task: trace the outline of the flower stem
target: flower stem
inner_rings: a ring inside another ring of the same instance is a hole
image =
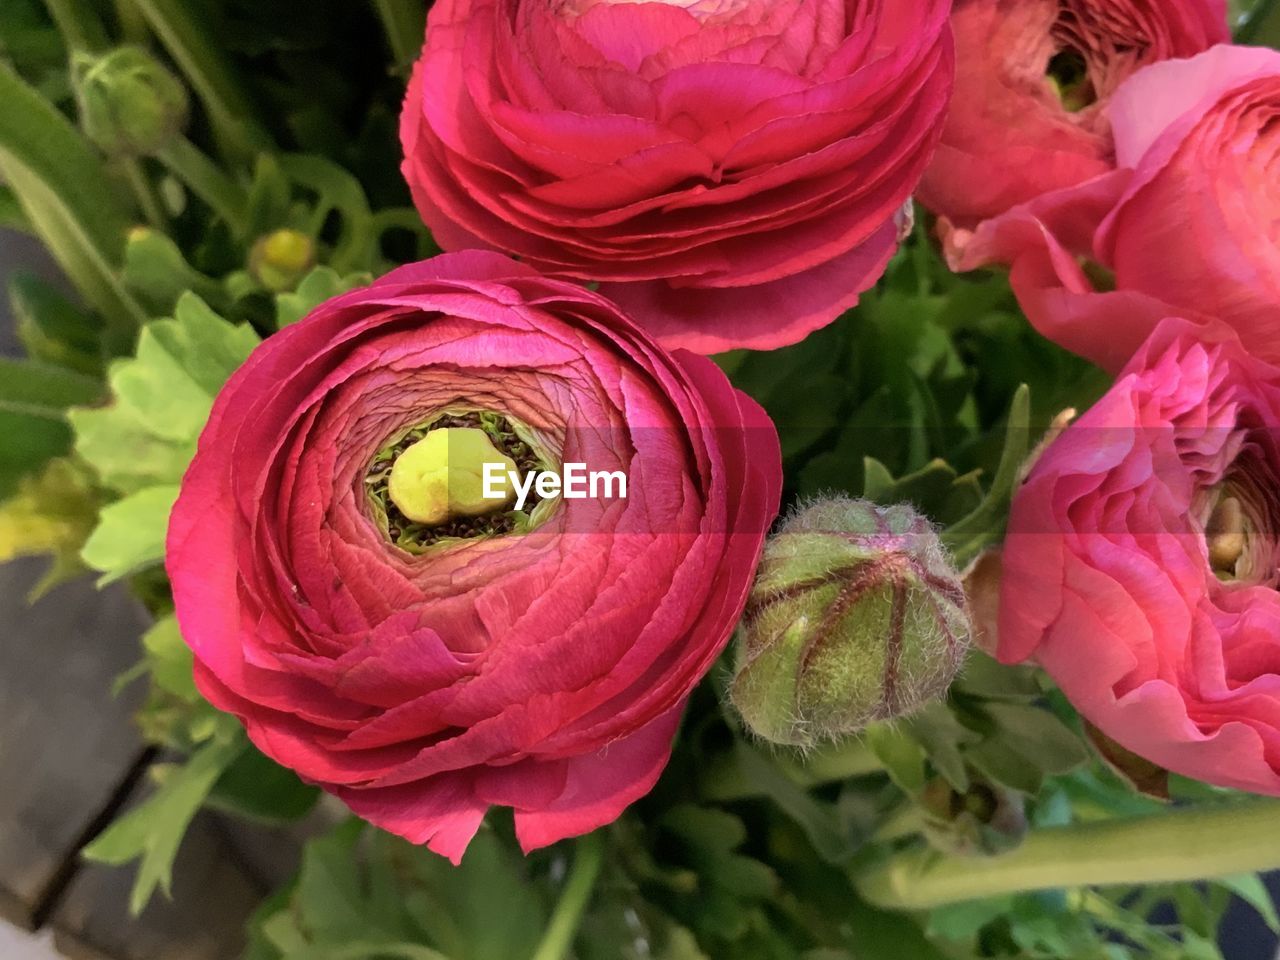
[[[1020,847],[1006,854],[988,858],[957,858],[920,848],[893,856],[854,878],[859,892],[867,901],[886,909],[919,910],[971,899],[1066,887],[1143,884],[1191,881],[1280,868],[1280,800],[1258,798],[1212,806],[1175,810],[1147,816],[1046,828],[1032,833]]]
[[[570,956],[572,945],[586,908],[589,903],[603,864],[604,845],[600,832],[584,836],[577,841],[574,861],[559,900],[540,943],[530,960],[562,960]]]
[[[247,198],[243,190],[228,175],[186,138],[179,136],[157,153],[156,157],[226,222],[236,236],[244,236],[248,228],[246,210]]]
[[[416,59],[423,45],[425,28],[424,6],[420,0],[373,0],[378,15],[383,25],[391,50],[396,69],[405,68]]]
[[[105,29],[100,19],[86,0],[44,0],[51,18],[64,39],[68,48],[72,50],[97,51],[104,49],[108,46],[109,40]]]
[[[166,227],[166,220],[159,201],[142,165],[142,160],[135,158],[127,158],[122,163],[124,174],[135,196],[139,210],[149,225],[163,231]]]
[[[803,755],[778,752],[769,758],[788,779],[798,786],[807,788],[883,771],[884,767],[870,747],[862,740],[851,739],[838,743],[821,746]],[[767,795],[767,788],[747,775],[734,755],[730,754],[711,764],[701,779],[700,786],[705,799],[724,802]]]
[[[242,87],[223,50],[211,40],[218,32],[187,5],[189,0],[133,0],[134,5],[178,65],[201,100],[220,139],[220,146],[238,155],[248,156],[271,147],[271,138],[259,121],[253,104]]]

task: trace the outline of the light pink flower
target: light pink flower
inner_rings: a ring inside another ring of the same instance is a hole
[[[1176,315],[1204,323],[1223,321],[1235,329],[1248,349],[1264,359],[1280,363],[1280,93],[1280,51],[1222,45],[1195,58],[1156,64],[1135,75],[1113,96],[1110,110],[1120,169],[1073,188],[1045,195],[973,231],[956,230],[947,239],[952,266],[961,271],[995,263],[1010,264],[1013,287],[1029,319],[1049,338],[1113,371],[1119,368],[1165,316]]]
[[[1015,499],[1003,557],[998,654],[1006,663],[1035,658],[1085,717],[1118,743],[1165,768],[1213,784],[1280,795],[1280,470],[1280,369],[1250,356],[1230,329],[1167,319],[1139,351],[1109,393],[1047,449]]]
[[[1143,66],[1171,58],[1188,57],[1229,39],[1224,0],[957,0],[952,18],[957,50],[957,88],[938,150],[918,193],[924,205],[966,229],[1045,193],[1076,185],[1113,169],[1116,155],[1107,111],[1115,90]]]

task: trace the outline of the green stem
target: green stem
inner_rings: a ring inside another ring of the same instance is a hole
[[[1271,870],[1280,867],[1280,800],[1259,798],[1194,809],[1179,809],[1146,816],[1041,829],[1029,835],[1021,846],[1006,854],[988,858],[955,858],[922,848],[898,854],[854,878],[861,897],[882,908],[901,910],[926,909],[955,902],[1032,891],[1084,886],[1135,885],[1191,881]]]
[[[562,893],[541,941],[530,960],[563,960],[570,955],[573,941],[592,895],[603,864],[604,845],[601,833],[597,832],[585,836],[577,841],[574,861]]]
[[[57,28],[63,37],[68,47],[73,50],[98,51],[105,49],[109,44],[109,39],[102,22],[85,0],[45,0],[47,9]]]
[[[147,177],[141,160],[136,158],[128,158],[121,161],[125,176],[134,194],[140,211],[149,225],[161,230],[166,229],[166,220],[159,200],[151,183]]]
[[[420,54],[424,39],[425,27],[425,5],[419,0],[372,0],[383,25],[397,69],[409,66]]]
[[[145,46],[150,38],[150,32],[145,19],[132,0],[115,0],[116,17],[120,27],[120,31],[125,41],[138,46]]]
[[[156,157],[215,211],[228,225],[236,236],[244,237],[248,230],[247,211],[247,194],[227,174],[186,138],[179,136],[157,153]]]
[[[800,757],[779,752],[768,758],[787,778],[799,787],[808,788],[883,771],[883,766],[873,751],[861,740],[852,739],[841,743],[822,746]],[[768,791],[764,785],[753,781],[744,774],[742,767],[733,754],[725,754],[713,762],[701,780],[701,791],[704,799],[722,802],[746,799],[766,795]]]
[[[241,86],[223,51],[208,39],[217,34],[210,24],[203,22],[187,5],[187,0],[131,0],[178,65],[203,103],[222,144],[237,155],[248,156],[271,147],[271,138],[259,121],[253,104]]]

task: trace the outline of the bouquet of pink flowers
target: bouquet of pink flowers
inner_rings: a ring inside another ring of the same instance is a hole
[[[134,910],[167,885],[184,830],[205,805],[308,834],[300,878],[264,903],[248,934],[252,960],[836,960],[1221,958],[1241,901],[1280,929],[1262,874],[1280,867],[1280,50],[1280,1],[1225,8],[1223,0],[461,0],[299,4],[290,0],[23,0],[0,18],[0,222],[39,237],[77,293],[16,276],[10,292],[25,357],[0,360],[0,556],[53,555],[39,594],[88,571],[128,586],[153,616],[134,681],[149,685],[139,727],[166,760],[146,801],[86,841],[84,857],[115,865],[138,861]]]

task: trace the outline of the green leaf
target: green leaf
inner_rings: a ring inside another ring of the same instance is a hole
[[[318,788],[305,784],[291,771],[274,762],[255,749],[249,748],[244,751],[223,774],[210,794],[208,806],[267,824],[287,824],[301,819],[313,810],[321,795]]]
[[[102,387],[98,381],[63,368],[40,362],[0,358],[0,498],[8,497],[16,491],[21,478],[37,473],[50,459],[66,454],[71,447],[72,433],[68,423],[68,407],[94,401],[101,395]]]
[[[963,754],[965,747],[977,741],[978,737],[971,731],[964,727],[944,703],[936,702],[928,705],[903,721],[903,728],[925,751],[928,758],[936,770],[959,794],[969,790],[970,782]]]
[[[864,733],[864,737],[884,766],[892,781],[904,792],[912,796],[918,795],[926,784],[926,754],[920,744],[901,727],[886,722],[869,726]]]
[[[525,863],[506,848],[492,831],[481,831],[473,840],[460,866],[455,868],[441,857],[419,852],[409,863],[422,885],[408,904],[417,923],[427,932],[428,941],[454,960],[501,960],[528,955],[544,929],[548,915],[546,907],[530,886]]]
[[[1003,539],[1009,510],[1030,446],[1031,421],[1030,390],[1024,383],[1015,394],[1007,421],[1005,445],[995,477],[982,504],[967,516],[947,529],[942,539],[958,565],[963,568],[986,548]]]
[[[218,282],[194,269],[173,240],[159,231],[139,226],[130,232],[124,256],[123,282],[154,315],[161,316],[172,313],[184,293],[191,290],[204,299],[221,304],[226,298],[221,286]]]
[[[115,329],[118,345],[123,348],[145,316],[121,284],[115,270],[122,261],[125,234],[130,222],[124,208],[109,188],[110,181],[100,159],[64,116],[4,64],[0,63],[0,158],[0,176],[17,197],[28,221],[82,295],[104,315]]]
[[[395,942],[418,939],[405,907],[406,890],[397,883],[402,866],[391,858],[406,849],[403,843],[381,834],[373,834],[367,848],[360,849],[367,832],[365,824],[353,818],[323,837],[307,843],[293,903],[296,926],[290,937],[298,942],[292,947],[278,940],[290,958],[311,956],[314,949],[344,946],[356,942],[382,941]],[[424,850],[422,856],[435,856]]]
[[[847,862],[857,850],[855,839],[844,832],[833,810],[817,801],[759,752],[744,742],[738,741],[734,748],[737,761],[745,778],[770,799],[801,828],[817,853],[827,862],[839,865]]]
[[[1275,902],[1267,886],[1258,875],[1246,874],[1223,878],[1212,882],[1225,888],[1254,908],[1270,929],[1274,932],[1280,933],[1280,921]]]
[[[988,702],[982,708],[985,719],[982,742],[965,750],[965,759],[993,781],[1029,794],[1038,792],[1045,776],[1068,773],[1089,760],[1089,752],[1083,741],[1050,711],[1026,704]]]
[[[67,458],[50,461],[41,474],[22,478],[14,496],[0,503],[0,564],[21,556],[49,554],[54,558],[50,568],[32,590],[28,598],[33,602],[55,586],[83,572],[79,552],[96,523],[98,500],[97,495],[83,469]]]
[[[194,453],[196,442],[222,385],[260,341],[248,326],[234,326],[214,313],[195,294],[187,293],[178,302],[174,319],[151,322],[142,330],[135,358],[115,362],[108,377],[113,400],[108,407],[73,411],[70,418],[76,434],[76,452],[97,470],[105,485],[123,493],[134,493],[157,485],[178,484]]]
[[[169,515],[180,490],[177,485],[163,485],[144,488],[102,509],[98,525],[83,548],[81,557],[88,566],[104,574],[97,582],[101,587],[163,561]]]
[[[362,273],[351,274],[344,277],[328,266],[321,266],[313,269],[298,285],[295,291],[278,294],[276,300],[277,326],[282,328],[299,320],[325,301],[371,282],[371,275]]]
[[[145,656],[145,665],[158,688],[184,702],[194,704],[202,700],[193,680],[193,655],[181,636],[176,617],[171,614],[157,621],[141,638]]]
[[[83,851],[85,857],[93,861],[111,865],[120,865],[136,860],[141,861],[130,899],[130,909],[136,916],[146,905],[157,888],[170,896],[172,867],[182,840],[192,820],[222,773],[245,746],[234,720],[225,717],[219,734],[195,752],[185,764],[170,771],[160,786],[147,800],[115,822]]]
[[[101,378],[104,366],[104,350],[101,321],[77,308],[49,283],[29,273],[17,272],[9,283],[10,307],[16,321],[16,332],[28,354],[34,360],[64,367],[87,376]]]

